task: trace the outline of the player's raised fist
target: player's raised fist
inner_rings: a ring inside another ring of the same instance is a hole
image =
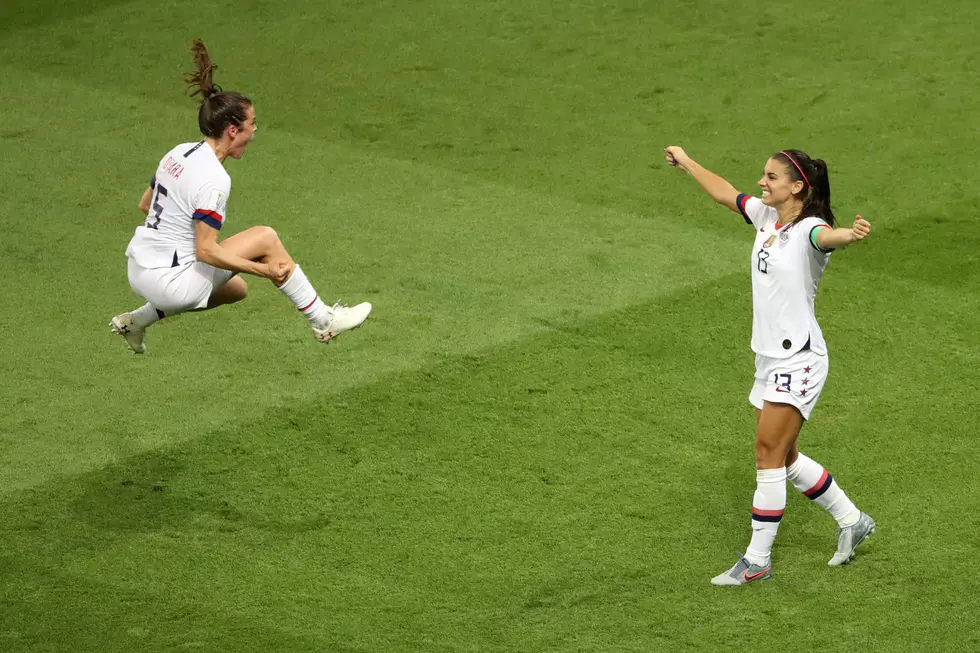
[[[854,241],[864,240],[870,233],[872,224],[860,216],[856,216],[855,221],[852,227],[852,236]]]
[[[669,165],[684,168],[684,164],[687,159],[687,155],[681,147],[677,146],[669,146],[664,149],[666,161]]]

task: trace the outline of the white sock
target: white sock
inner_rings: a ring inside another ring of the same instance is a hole
[[[769,565],[770,554],[786,504],[786,482],[787,474],[786,467],[774,469],[757,469],[757,488],[754,495],[752,513],[752,538],[744,556],[750,563],[760,566]]]
[[[800,453],[797,459],[787,470],[787,477],[799,491],[829,512],[842,528],[853,526],[860,519],[860,512],[834,480],[832,476],[817,462]]]
[[[290,278],[279,288],[313,324],[321,324],[327,321],[332,315],[332,311],[320,300],[318,295],[299,266],[297,264]]]
[[[138,327],[145,328],[163,318],[164,314],[149,303],[147,303],[139,308],[134,310],[129,313],[135,323]]]

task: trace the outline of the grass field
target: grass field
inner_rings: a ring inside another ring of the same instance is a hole
[[[3,294],[0,393],[0,652],[269,651],[353,652],[980,651],[980,482],[977,475],[980,261],[975,234],[980,197],[977,124],[980,5],[973,0],[774,3],[676,0],[662,2],[171,0],[151,5],[121,0],[5,0],[0,9],[0,198]],[[837,217],[848,223],[859,212],[875,225],[871,240],[834,255],[817,302],[835,371],[800,442],[880,525],[852,566],[827,568],[837,540],[835,522],[792,490],[774,553],[774,580],[732,592],[708,586],[747,544],[754,478],[749,230],[662,160],[666,144],[675,144],[749,193],[772,152],[795,146],[829,161]],[[166,320],[149,330],[147,356],[133,357],[105,325],[112,315],[141,304],[127,284],[123,251],[141,217],[135,206],[161,155],[176,143],[197,139],[195,110],[180,82],[191,38],[203,37],[219,65],[216,82],[253,98],[261,127],[244,160],[227,163],[234,185],[225,234],[259,224],[273,224],[324,298],[375,303],[367,326],[322,348],[285,297],[257,278],[243,304]]]

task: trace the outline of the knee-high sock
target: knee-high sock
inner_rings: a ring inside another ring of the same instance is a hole
[[[860,517],[860,512],[838,485],[831,475],[817,462],[800,453],[797,459],[787,470],[787,477],[799,491],[829,512],[841,527],[852,526]]]
[[[744,557],[754,564],[761,566],[768,565],[771,549],[778,531],[779,524],[784,513],[786,502],[786,483],[787,474],[786,467],[774,469],[757,469],[757,488],[754,495],[752,513],[752,538]]]
[[[298,264],[296,265],[290,278],[279,288],[314,325],[322,323],[329,319],[331,315],[330,309],[323,303]]]

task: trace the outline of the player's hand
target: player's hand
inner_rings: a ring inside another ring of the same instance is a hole
[[[262,276],[271,280],[277,286],[283,285],[288,279],[290,275],[290,268],[285,262],[277,261],[263,265],[263,271]]]
[[[684,150],[678,146],[669,146],[665,148],[664,147],[665,157],[668,164],[686,170],[686,163],[689,159]]]
[[[870,233],[872,224],[858,215],[855,219],[855,221],[851,229],[851,234],[852,242],[856,242],[865,239]]]

